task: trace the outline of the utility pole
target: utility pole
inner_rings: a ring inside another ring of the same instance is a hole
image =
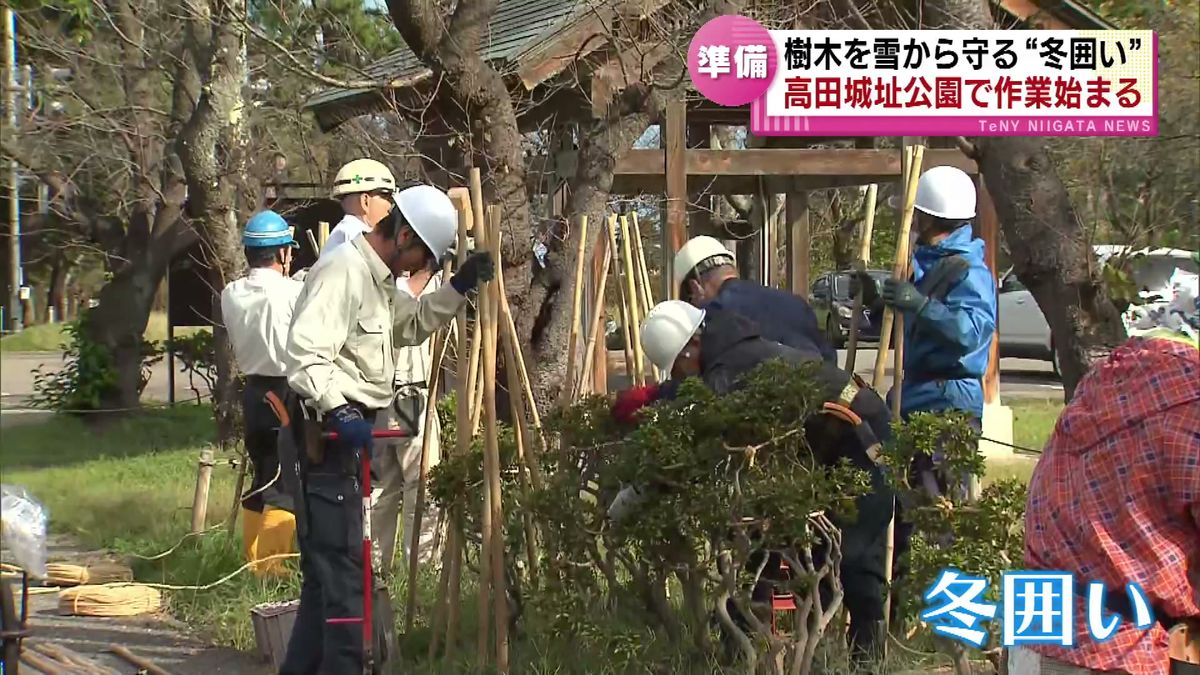
[[[21,237],[19,168],[16,160],[9,160],[9,195],[8,193],[10,236],[10,268],[9,272],[10,288],[8,307],[12,330],[21,330],[23,323],[23,305],[20,294],[23,281],[20,238]],[[19,97],[19,90],[16,42],[16,15],[11,7],[5,6],[4,13],[5,48],[5,71],[6,92],[5,103],[8,114],[9,133],[16,134],[18,126],[17,110]]]

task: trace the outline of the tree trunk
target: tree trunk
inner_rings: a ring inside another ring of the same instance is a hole
[[[66,286],[70,270],[69,262],[62,257],[58,257],[53,264],[50,274],[49,284],[46,296],[47,300],[43,312],[43,321],[48,323],[51,319],[51,309],[56,315],[56,320],[63,321],[62,309]]]
[[[113,386],[106,389],[101,397],[100,408],[122,411],[138,408],[142,387],[143,337],[148,321],[155,292],[166,270],[166,265],[158,259],[148,257],[133,261],[114,276],[98,293],[99,304],[87,313],[86,331],[89,338],[109,352],[115,374]]]
[[[1059,359],[1066,401],[1072,398],[1077,385],[1090,366],[1090,347],[1102,351],[1124,338],[1124,328],[1100,280],[1084,230],[1062,182],[1048,154],[1045,141],[1037,137],[980,137],[971,140],[982,177],[993,198],[1001,226],[1001,233],[1010,250],[1017,275],[1029,289],[1050,326]],[[927,28],[988,30],[994,28],[989,5],[981,0],[932,0],[924,3]]]

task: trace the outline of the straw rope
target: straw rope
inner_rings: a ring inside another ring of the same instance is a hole
[[[47,585],[60,586],[100,585],[116,582],[133,582],[133,572],[128,566],[112,563],[98,563],[84,566],[80,565],[61,563],[48,563],[46,581]]]
[[[71,615],[103,617],[122,617],[153,613],[161,609],[161,593],[153,588],[136,584],[112,584],[108,585],[85,585],[63,590],[59,593],[58,604],[60,612]]]

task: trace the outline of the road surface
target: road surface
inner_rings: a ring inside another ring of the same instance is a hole
[[[39,366],[49,369],[61,366],[61,358],[55,353],[4,353],[0,358],[0,426],[46,418],[46,413],[29,410],[25,400],[33,392],[34,372]],[[1053,373],[1049,362],[1023,359],[1001,359],[1001,398],[1054,398],[1062,396],[1062,384]],[[167,363],[163,360],[151,369],[152,374],[143,396],[143,402],[165,402],[169,400]],[[870,382],[877,350],[867,349],[859,351],[856,363],[857,372]],[[180,369],[175,380],[175,396],[177,401],[194,401],[198,393],[190,388],[186,374]],[[617,389],[624,385],[624,377],[614,373],[611,389]],[[202,382],[197,382],[199,394],[206,397],[208,391]],[[885,392],[891,383],[891,367],[887,371]],[[845,350],[839,350],[839,363],[845,364]]]

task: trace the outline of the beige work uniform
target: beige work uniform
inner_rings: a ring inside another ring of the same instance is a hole
[[[376,445],[374,461],[376,481],[373,485],[372,524],[379,558],[376,562],[377,568],[387,571],[393,566],[398,523],[402,507],[403,527],[399,528],[402,539],[400,547],[405,564],[410,553],[420,473],[425,415],[434,414],[429,443],[429,466],[435,466],[440,458],[439,427],[435,411],[431,410],[429,383],[433,365],[431,340],[419,345],[396,347],[395,387],[399,398],[411,393],[421,399],[425,412],[415,422],[417,427],[412,438],[392,441]],[[438,511],[427,499],[423,513],[417,559],[423,563],[436,559],[439,544]],[[380,429],[396,429],[402,427],[393,406],[380,412],[375,425]],[[420,294],[421,299],[432,295],[440,286],[440,275],[435,274]],[[397,285],[400,293],[412,295],[407,279],[399,279]]]
[[[322,414],[353,401],[374,412],[389,406],[392,400],[395,370],[395,346],[418,345],[453,318],[466,299],[449,284],[417,300],[398,291],[392,273],[361,235],[321,257],[308,274],[294,311],[285,357],[289,385]]]

